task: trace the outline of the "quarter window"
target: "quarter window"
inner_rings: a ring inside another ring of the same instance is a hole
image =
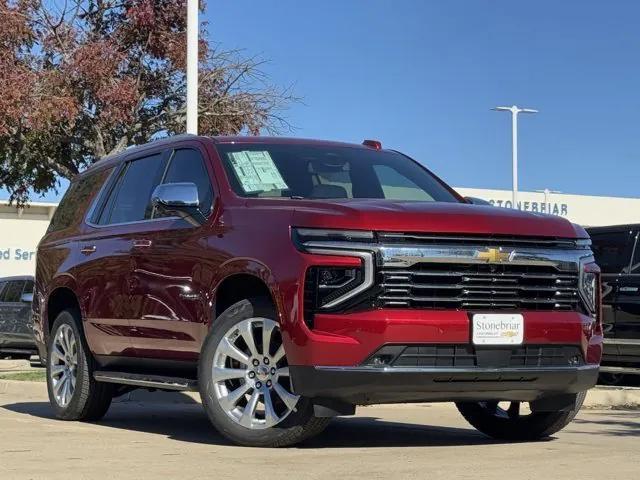
[[[65,229],[81,221],[82,215],[108,176],[111,170],[104,170],[102,171],[84,176],[77,180],[72,182],[56,210],[48,228],[48,233]]]

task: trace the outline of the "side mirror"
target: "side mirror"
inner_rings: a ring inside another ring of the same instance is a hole
[[[464,197],[469,203],[477,205],[485,205],[492,206],[492,205],[489,201],[475,197]]]
[[[155,189],[151,197],[152,205],[158,210],[164,213],[182,218],[193,225],[198,226],[202,225],[206,220],[206,218],[199,209],[199,200],[197,187],[194,183],[188,182],[182,183],[169,183],[158,185]]]
[[[33,301],[33,293],[26,293],[22,295],[20,301],[26,303],[31,304]]]

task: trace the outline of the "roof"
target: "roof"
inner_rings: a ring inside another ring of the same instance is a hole
[[[590,227],[586,228],[587,232],[592,233],[596,233],[615,232],[620,231],[635,230],[640,229],[640,224],[623,224],[621,225],[600,226],[594,227]]]
[[[103,157],[79,175],[81,175],[111,166],[120,162],[122,158],[131,154],[160,146],[169,146],[178,141],[191,140],[200,140],[211,141],[216,144],[232,144],[236,143],[247,144],[287,144],[298,145],[303,144],[318,145],[337,146],[361,148],[366,149],[370,148],[361,144],[333,141],[286,137],[252,136],[199,136],[187,134],[182,134],[151,141],[145,144],[130,147],[123,151],[116,154]]]
[[[12,281],[19,280],[34,280],[34,276],[32,275],[23,275],[19,276],[15,276],[5,277],[0,278],[0,282]]]

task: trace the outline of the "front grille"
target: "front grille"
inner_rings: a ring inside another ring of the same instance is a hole
[[[505,368],[572,367],[584,365],[584,358],[578,346],[555,345],[528,345],[509,348],[477,348],[471,345],[386,345],[364,362],[364,366],[408,368],[414,367],[431,368]]]
[[[385,267],[381,270],[379,281],[382,288],[382,294],[378,297],[383,307],[442,309],[540,310],[575,311],[579,305],[578,282],[578,272],[561,272],[553,267],[529,265],[499,264],[441,264],[419,263],[409,268]]]

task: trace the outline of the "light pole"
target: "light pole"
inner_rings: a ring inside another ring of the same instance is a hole
[[[538,110],[525,108],[520,108],[515,105],[509,107],[496,107],[491,110],[498,111],[509,111],[512,115],[512,183],[512,200],[514,209],[518,209],[518,113],[538,113]]]
[[[187,58],[186,67],[187,87],[186,110],[186,133],[198,135],[198,55],[199,23],[198,19],[199,9],[199,0],[187,0]]]
[[[545,213],[551,213],[546,210],[549,209],[550,211],[550,204],[549,202],[550,198],[550,194],[555,193],[560,194],[558,193],[562,193],[561,191],[553,190],[551,190],[547,188],[546,188],[542,190],[534,190],[539,193],[543,193],[544,195]]]

